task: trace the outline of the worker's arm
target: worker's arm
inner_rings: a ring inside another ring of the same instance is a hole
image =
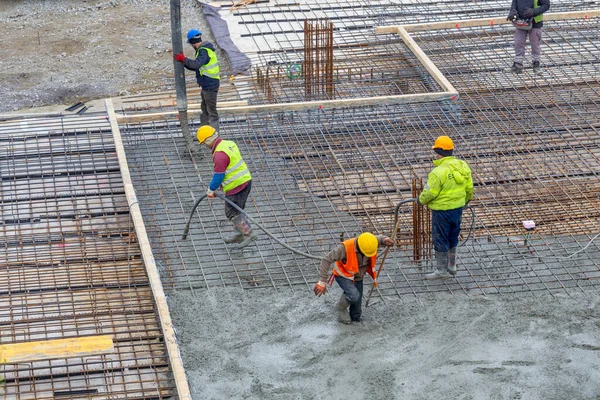
[[[465,202],[468,203],[473,197],[473,191],[474,193],[473,184],[472,175],[469,171],[467,182],[466,180],[466,184],[465,193],[466,193]]]
[[[186,58],[185,59],[183,63],[184,63],[184,67],[191,70],[199,70],[202,66],[207,64],[208,63],[210,59],[206,50],[202,49],[198,52],[198,56],[196,59]]]
[[[213,191],[217,190],[221,185],[224,179],[227,166],[229,165],[230,160],[226,153],[218,151],[213,154],[214,172],[212,179],[209,185],[209,190]]]
[[[419,196],[418,200],[420,204],[426,205],[438,197],[441,190],[441,183],[437,175],[431,172],[428,177],[427,183],[425,187]]]
[[[323,282],[327,282],[329,276],[332,269],[332,265],[337,261],[342,260],[346,258],[345,245],[341,244],[327,254],[321,261],[319,273],[319,281]]]
[[[542,14],[550,9],[550,0],[539,0],[539,4],[538,2],[539,7],[534,9],[534,16],[538,16],[538,15]]]

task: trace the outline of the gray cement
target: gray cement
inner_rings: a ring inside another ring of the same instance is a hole
[[[377,299],[364,313],[364,322],[347,326],[336,323],[334,316],[334,304],[340,293],[337,287],[323,298],[315,298],[308,289],[299,292],[229,289],[190,292],[180,291],[170,293],[168,298],[172,316],[178,332],[183,359],[195,399],[476,399],[597,399],[600,394],[600,327],[598,306],[600,298],[596,292],[551,297],[451,296],[443,293],[417,300],[413,297]]]

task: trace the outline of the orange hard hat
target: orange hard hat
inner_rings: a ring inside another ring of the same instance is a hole
[[[436,140],[432,148],[433,149],[434,149],[438,148],[446,151],[453,150],[454,146],[453,142],[451,138],[447,136],[439,136]]]

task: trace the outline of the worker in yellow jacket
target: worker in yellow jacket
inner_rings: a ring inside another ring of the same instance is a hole
[[[349,325],[352,321],[360,322],[362,307],[363,281],[364,274],[368,273],[376,285],[377,273],[375,268],[378,248],[383,245],[390,247],[394,244],[393,240],[383,235],[376,236],[368,232],[364,232],[357,237],[346,240],[331,251],[322,259],[319,272],[319,280],[314,287],[315,296],[320,296],[326,292],[328,281],[333,277],[343,291],[337,305],[339,322]],[[332,277],[328,276],[334,264]]]
[[[433,273],[425,275],[425,279],[449,279],[456,275],[456,249],[458,242],[463,207],[473,198],[473,182],[470,168],[467,163],[453,156],[454,144],[451,138],[447,136],[439,136],[432,147],[437,157],[433,162],[435,167],[429,174],[426,186],[418,198],[418,202],[429,207],[432,211],[432,239],[434,247],[437,268]]]

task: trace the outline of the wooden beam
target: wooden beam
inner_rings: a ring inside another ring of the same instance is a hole
[[[266,112],[281,112],[290,111],[326,109],[355,106],[397,104],[402,104],[428,102],[453,99],[459,93],[455,92],[434,92],[430,93],[423,93],[402,95],[384,96],[331,100],[268,104],[237,107],[225,107],[217,109],[223,113],[234,114],[242,114]],[[118,123],[146,122],[163,120],[171,118],[176,118],[178,112],[163,112],[161,113],[154,113],[134,115],[120,116],[116,116]],[[188,115],[199,114],[199,111],[192,110],[188,110]]]
[[[455,88],[451,84],[423,51],[409,34],[403,27],[398,27],[397,32],[404,42],[419,60],[425,68],[442,88],[446,92],[451,93],[456,96],[458,93]]]
[[[127,123],[159,121],[167,119],[173,119],[177,118],[179,114],[178,111],[170,111],[166,112],[140,114],[122,115],[116,115],[117,121],[122,124]],[[217,103],[217,110],[222,111],[232,107],[242,107],[247,105],[247,101],[243,100],[244,101],[234,101]],[[197,115],[201,114],[200,104],[190,104],[188,107],[188,116]]]
[[[93,355],[112,353],[114,349],[112,337],[107,335],[95,336],[39,341],[0,345],[0,364],[12,364],[75,357],[85,357]]]
[[[106,99],[105,104],[112,131],[120,166],[123,182],[132,220],[133,220],[136,234],[153,294],[166,346],[179,399],[186,400],[192,400],[177,342],[164,291],[149,241],[135,191],[131,179],[121,135],[111,99]]]
[[[490,18],[468,19],[425,23],[410,24],[399,26],[381,26],[376,28],[376,34],[390,34],[397,33],[397,28],[402,27],[408,32],[427,31],[445,29],[473,27],[483,27],[488,26],[510,24],[511,22],[506,20],[506,16],[500,16],[498,17]],[[585,10],[580,11],[553,13],[544,13],[544,21],[578,19],[583,19],[596,18],[600,17],[600,10]]]

